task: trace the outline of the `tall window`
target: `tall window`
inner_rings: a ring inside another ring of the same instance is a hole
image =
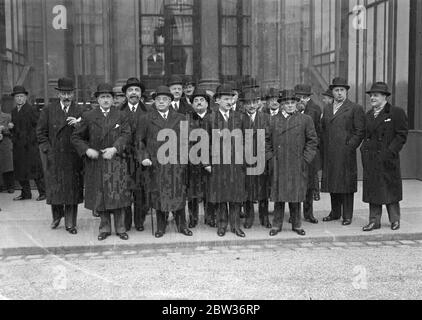
[[[253,26],[251,24],[251,0],[219,0],[219,15],[220,19],[219,23],[220,29],[220,77],[223,80],[234,79],[251,74],[251,30]]]
[[[199,0],[140,0],[140,34],[141,74],[143,78],[152,89],[158,84],[162,83],[165,78],[171,75],[190,75],[199,74],[200,58],[199,52],[200,48]]]

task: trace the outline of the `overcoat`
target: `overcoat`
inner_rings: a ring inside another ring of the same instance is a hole
[[[322,192],[331,193],[348,194],[357,192],[357,155],[356,150],[360,145],[364,136],[365,124],[365,115],[362,106],[356,104],[347,99],[335,114],[333,114],[333,105],[326,106],[324,110],[321,122],[322,137],[321,141],[322,147],[322,167],[323,171],[321,189]]]
[[[43,171],[38,143],[36,133],[36,128],[39,115],[38,111],[29,104],[25,103],[19,112],[16,106],[12,111],[12,122],[15,127],[11,130],[12,134],[13,148],[13,162],[15,178],[17,181],[37,179],[43,177]]]
[[[274,118],[270,125],[270,135],[267,136],[266,149],[266,159],[272,159],[271,194],[271,200],[275,202],[289,202],[296,203],[305,201],[307,189],[308,177],[308,167],[312,162],[316,154],[318,141],[317,136],[312,119],[306,114],[296,113],[287,118],[283,115]]]
[[[167,120],[165,120],[157,110],[151,112],[142,117],[138,124],[137,131],[137,141],[139,146],[138,153],[138,160],[140,164],[147,159],[152,160],[152,166],[146,167],[145,176],[145,182],[147,197],[148,207],[165,212],[173,211],[177,211],[185,208],[187,196],[187,164],[180,164],[179,159],[180,151],[179,147],[180,143],[180,123],[187,120],[184,115],[176,112],[170,106]],[[158,136],[160,132],[164,133],[167,132],[175,134],[177,138],[177,145],[172,144],[176,149],[175,153],[167,156],[177,156],[177,162],[164,164],[163,159],[159,157],[159,151],[171,145],[165,141],[158,141]]]
[[[208,201],[212,203],[223,203],[227,202],[240,203],[246,200],[245,178],[246,170],[243,148],[238,148],[243,146],[244,126],[244,114],[231,110],[229,114],[229,120],[226,122],[220,111],[218,110],[209,117],[209,127],[212,131],[211,138],[211,156],[212,172],[208,181],[207,194]],[[231,148],[224,148],[224,129],[228,129],[232,133],[236,133],[232,130],[237,130],[242,137],[241,141],[237,142],[238,146],[236,148],[236,140],[233,135],[231,139]],[[225,165],[223,157],[226,152],[230,163]],[[238,153],[238,157],[240,161],[236,164],[236,153]],[[219,154],[214,151],[218,150],[218,142],[220,146]]]
[[[250,141],[245,139],[245,153],[249,147],[252,152],[253,157],[257,157],[258,149],[258,143],[263,143],[262,147],[265,147],[265,134],[269,134],[270,116],[263,112],[257,112],[253,123],[248,115],[244,115],[244,124],[245,130],[250,130],[253,134],[253,139]],[[268,166],[264,164],[265,168],[263,173],[259,175],[246,175],[245,179],[246,185],[247,201],[255,201],[264,200],[269,198],[269,185]],[[263,130],[263,141],[258,141],[258,130]],[[250,164],[246,163],[247,168],[255,168],[258,164]],[[265,160],[265,154],[263,154],[264,162]],[[245,136],[249,136],[248,135],[245,131]]]
[[[3,137],[0,141],[0,174],[4,172],[9,172],[13,171],[13,147],[10,130],[9,131],[8,125],[11,121],[11,115],[0,111],[0,128],[1,126],[5,127],[0,131]]]
[[[83,202],[83,163],[76,151],[70,140],[75,127],[68,125],[66,120],[68,116],[78,119],[82,116],[82,112],[81,108],[72,102],[66,115],[59,101],[43,108],[37,127],[37,136],[40,149],[46,156],[46,165],[45,176],[46,186],[47,204],[56,205],[75,205]]]
[[[364,140],[362,144],[361,149],[363,168],[363,201],[367,203],[375,204],[379,205],[396,203],[402,200],[402,184],[399,153],[402,149],[407,140],[408,128],[408,123],[406,115],[402,108],[395,107],[388,103],[375,119],[373,109],[366,114],[366,127]]]
[[[131,205],[131,195],[129,187],[129,181],[130,179],[126,159],[123,157],[125,149],[131,138],[131,134],[129,121],[125,113],[112,107],[106,118],[99,107],[83,114],[81,124],[72,134],[71,140],[78,153],[84,159],[85,171],[84,169],[85,192],[85,208],[98,211],[112,210],[124,208]],[[113,147],[118,151],[112,160],[106,160],[102,158],[101,150]],[[85,154],[89,148],[97,150],[100,154],[99,158],[95,160],[88,158]]]
[[[319,181],[314,179],[315,175],[317,174],[321,167],[320,147],[321,133],[321,117],[322,113],[320,108],[314,101],[310,100],[305,107],[304,114],[308,115],[312,118],[317,135],[318,139],[318,144],[316,156],[312,162],[309,167],[309,178],[308,182],[310,187],[314,189],[319,189]]]

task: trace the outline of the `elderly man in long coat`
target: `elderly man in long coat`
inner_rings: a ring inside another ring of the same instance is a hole
[[[330,193],[331,199],[331,212],[327,217],[323,218],[324,222],[343,219],[342,225],[346,226],[352,224],[354,195],[357,191],[357,156],[356,151],[362,142],[365,126],[365,116],[363,107],[352,102],[346,97],[350,88],[345,79],[339,78],[335,78],[329,88],[332,90],[335,99],[333,105],[325,107],[321,122],[322,137],[321,141],[323,153],[322,171],[323,169],[321,192]]]
[[[13,164],[13,146],[11,138],[11,134],[10,130],[12,126],[11,123],[11,115],[3,112],[0,107],[0,174],[2,174],[3,181],[6,189],[9,193],[14,193],[14,187]]]
[[[22,188],[21,195],[13,200],[24,200],[32,198],[30,186],[30,180],[35,180],[39,195],[36,201],[42,201],[46,199],[45,183],[43,175],[43,171],[36,133],[36,128],[39,115],[36,109],[31,106],[27,101],[28,97],[28,91],[22,86],[14,87],[12,95],[15,99],[16,106],[12,111],[12,129],[11,129],[13,145],[13,162],[15,179],[18,180]]]
[[[292,223],[292,230],[303,237],[306,233],[301,227],[300,203],[305,201],[308,185],[308,169],[316,155],[318,142],[317,136],[311,116],[297,112],[297,103],[299,100],[296,96],[294,90],[283,90],[280,100],[282,110],[281,115],[275,118],[270,125],[270,133],[267,137],[266,146],[266,159],[272,159],[271,195],[271,199],[275,204],[273,224],[273,228],[270,232],[270,236],[274,236],[281,232],[284,218],[285,203],[289,203],[290,212]]]
[[[73,102],[74,96],[74,87],[72,79],[64,78],[60,78],[56,88],[60,100],[43,108],[37,127],[37,136],[41,151],[46,154],[46,169],[45,174],[47,190],[47,204],[51,205],[53,220],[51,228],[56,229],[60,223],[61,218],[65,216],[65,226],[67,231],[72,234],[77,234],[76,228],[78,205],[83,202],[83,165],[82,161],[71,142],[71,136],[78,125],[82,114],[81,108]]]
[[[160,86],[156,90],[153,96],[156,110],[149,113],[142,117],[138,124],[137,131],[137,139],[139,147],[138,154],[138,161],[146,168],[145,179],[145,183],[147,187],[147,200],[149,206],[156,210],[157,220],[157,230],[154,237],[160,238],[163,237],[166,231],[166,213],[173,212],[179,232],[184,235],[188,236],[192,236],[192,232],[186,227],[186,214],[185,210],[187,195],[187,172],[186,174],[187,165],[179,163],[179,152],[178,148],[180,140],[180,125],[182,121],[186,120],[185,116],[175,111],[171,106],[173,95],[167,86]],[[171,139],[166,142],[158,139],[159,136]],[[174,158],[175,161],[166,161]],[[166,157],[167,150],[169,159]]]
[[[400,227],[400,208],[399,203],[403,197],[399,154],[407,140],[408,130],[408,124],[407,117],[403,109],[393,106],[387,101],[387,97],[391,95],[390,91],[386,83],[382,82],[376,82],[367,93],[369,94],[372,108],[366,115],[366,127],[364,140],[361,149],[363,168],[363,201],[369,204],[370,209],[369,220],[369,224],[363,228],[363,231],[372,231],[381,227],[382,206],[386,205],[391,225],[391,230],[398,230]]]
[[[116,234],[123,240],[128,240],[124,221],[125,215],[125,208],[131,204],[131,193],[129,187],[129,174],[126,161],[124,157],[124,151],[131,138],[129,119],[125,113],[113,107],[113,87],[109,84],[103,83],[98,85],[95,95],[99,103],[99,107],[83,114],[81,124],[74,132],[71,139],[79,155],[85,159],[85,208],[98,212],[101,218],[98,240],[102,241],[111,235],[111,214],[113,214]]]

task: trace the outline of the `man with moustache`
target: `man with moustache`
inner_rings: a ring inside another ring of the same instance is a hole
[[[188,169],[188,198],[189,220],[189,228],[194,228],[197,226],[199,218],[199,202],[203,201],[205,224],[215,228],[215,213],[212,204],[206,200],[206,187],[208,178],[211,171],[211,166],[208,158],[208,162],[204,163],[192,163],[192,159],[190,159]],[[210,99],[209,95],[202,89],[196,89],[191,97],[193,102],[192,106],[194,111],[186,116],[189,124],[189,133],[197,129],[204,129],[211,137],[211,132],[209,126],[209,120],[210,114],[208,110]],[[197,143],[197,141],[190,141],[190,148]],[[201,159],[202,154],[198,154],[199,159]]]
[[[132,206],[127,207],[125,210],[125,222],[126,230],[130,231],[133,220],[136,230],[140,232],[144,231],[144,223],[148,208],[146,200],[145,186],[142,177],[142,167],[138,162],[136,156],[136,149],[138,148],[136,138],[136,131],[139,119],[148,112],[153,110],[151,107],[146,107],[141,100],[142,95],[145,91],[145,86],[136,78],[129,78],[121,90],[125,93],[127,102],[121,106],[120,110],[126,113],[129,119],[129,123],[131,128],[131,139],[126,149],[125,154],[127,160],[128,168],[131,178],[131,186],[133,197],[133,216],[132,213]]]
[[[282,229],[284,219],[285,203],[289,203],[290,213],[292,224],[292,230],[302,237],[306,234],[301,226],[300,203],[305,201],[308,183],[308,167],[312,162],[316,154],[318,139],[311,116],[298,112],[297,107],[299,100],[296,96],[294,90],[283,90],[279,101],[281,104],[281,115],[275,118],[270,124],[270,131],[266,138],[266,159],[272,159],[273,170],[272,171],[271,200],[275,203],[274,208],[273,228],[270,232],[270,236],[276,236]]]
[[[62,217],[64,217],[66,230],[71,234],[77,234],[76,224],[77,218],[78,204],[83,203],[83,176],[82,178],[83,165],[82,161],[71,143],[71,136],[80,122],[82,114],[82,108],[73,102],[75,89],[73,84],[73,80],[68,78],[60,78],[56,88],[59,101],[43,108],[37,127],[37,136],[40,149],[47,157],[45,174],[47,190],[47,204],[51,205],[53,220],[51,224],[51,229],[56,229],[59,225]]]
[[[124,221],[125,217],[125,210],[131,203],[131,193],[129,187],[129,174],[126,161],[123,157],[124,151],[131,138],[130,124],[126,113],[113,107],[113,87],[109,84],[103,83],[98,85],[95,95],[100,107],[84,113],[80,125],[72,135],[71,140],[79,155],[84,158],[85,164],[85,208],[98,212],[101,219],[99,230],[98,240],[102,241],[112,234],[111,214],[113,214],[116,235],[123,240],[128,240]]]
[[[329,215],[322,220],[326,222],[342,219],[343,217],[342,225],[347,226],[352,224],[354,195],[357,191],[357,157],[356,150],[361,143],[364,135],[365,125],[365,115],[363,107],[352,102],[348,98],[348,91],[350,87],[345,79],[339,78],[335,78],[329,88],[333,92],[334,98],[334,105],[326,106],[324,110],[321,122],[321,144],[323,152],[322,175],[321,192],[330,193],[331,201],[331,211]]]
[[[279,105],[278,100],[280,97],[280,91],[275,88],[270,88],[267,93],[265,97],[266,102],[267,106],[268,107],[264,108],[264,112],[270,115],[270,119],[274,118],[273,117],[278,115],[280,110],[280,103]]]
[[[192,79],[194,78],[191,76],[185,76],[183,80],[183,97],[189,105],[192,105],[193,101],[191,100],[193,99],[192,96],[196,88],[196,81]]]
[[[187,119],[184,115],[177,112],[171,107],[173,96],[168,87],[164,86],[160,86],[154,92],[153,97],[156,109],[140,118],[137,129],[137,142],[139,146],[138,155],[138,161],[146,168],[145,177],[145,184],[147,187],[147,192],[148,202],[152,208],[156,210],[157,220],[157,230],[154,237],[159,238],[163,237],[166,231],[166,214],[171,211],[175,217],[178,232],[186,236],[192,236],[192,232],[186,226],[186,221],[185,210],[187,193],[186,188],[187,182],[186,165],[178,163],[175,164],[166,162],[163,155],[158,151],[168,142],[158,140],[158,136],[163,129],[169,132],[176,133],[177,147],[180,142],[180,123]],[[180,150],[178,150],[176,157],[178,162]]]
[[[12,110],[11,119],[10,131],[12,135],[13,149],[13,163],[15,179],[18,180],[22,188],[21,195],[13,199],[16,201],[31,199],[32,197],[30,186],[30,180],[34,180],[36,184],[39,194],[37,201],[42,201],[46,199],[45,180],[44,182],[43,171],[36,133],[36,128],[39,115],[38,111],[27,102],[28,96],[28,91],[22,86],[15,86],[11,95],[14,97],[16,107]]]
[[[383,82],[377,82],[372,85],[371,89],[366,93],[370,95],[370,100],[372,108],[366,115],[366,126],[365,135],[361,149],[363,168],[363,201],[369,204],[369,224],[363,227],[363,231],[367,232],[382,228],[381,227],[382,206],[386,205],[392,231],[400,230],[400,207],[399,203],[403,197],[400,163],[400,158],[399,154],[407,140],[408,130],[408,124],[407,117],[403,109],[391,105],[387,99],[391,94],[387,84]]]
[[[172,102],[171,103],[171,107],[177,112],[185,115],[193,111],[192,108],[186,100],[182,98],[183,92],[183,82],[182,78],[176,75],[171,75],[167,83],[167,85],[174,98]]]

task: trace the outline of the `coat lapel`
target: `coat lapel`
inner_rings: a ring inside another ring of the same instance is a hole
[[[69,108],[67,116],[64,112],[61,106],[60,102],[54,106],[55,119],[59,119],[59,123],[58,128],[56,134],[57,137],[61,131],[67,126],[67,120],[66,122],[67,117],[76,117],[78,116],[74,115],[75,111],[75,106],[73,102],[72,103]]]
[[[378,116],[377,118],[374,118],[374,113],[373,108],[370,112],[370,119],[374,119],[368,129],[371,133],[375,131],[390,115],[390,106],[387,102],[387,104]]]
[[[338,110],[335,115],[334,113],[333,115],[330,121],[332,121],[339,116],[344,113],[348,111],[350,107],[350,101],[347,99],[346,99],[343,104]],[[331,108],[331,112],[333,113],[333,108]]]
[[[282,113],[281,115],[281,119],[282,119],[281,123],[283,124],[282,126],[281,135],[299,126],[299,124],[295,121],[298,115],[297,113],[293,115],[290,118],[286,119]]]
[[[120,118],[119,115],[118,111],[114,108],[112,107],[108,115],[107,123],[104,129],[102,138],[104,139],[109,132],[113,129],[114,129],[116,125]],[[103,117],[101,110],[99,109],[100,112]]]

